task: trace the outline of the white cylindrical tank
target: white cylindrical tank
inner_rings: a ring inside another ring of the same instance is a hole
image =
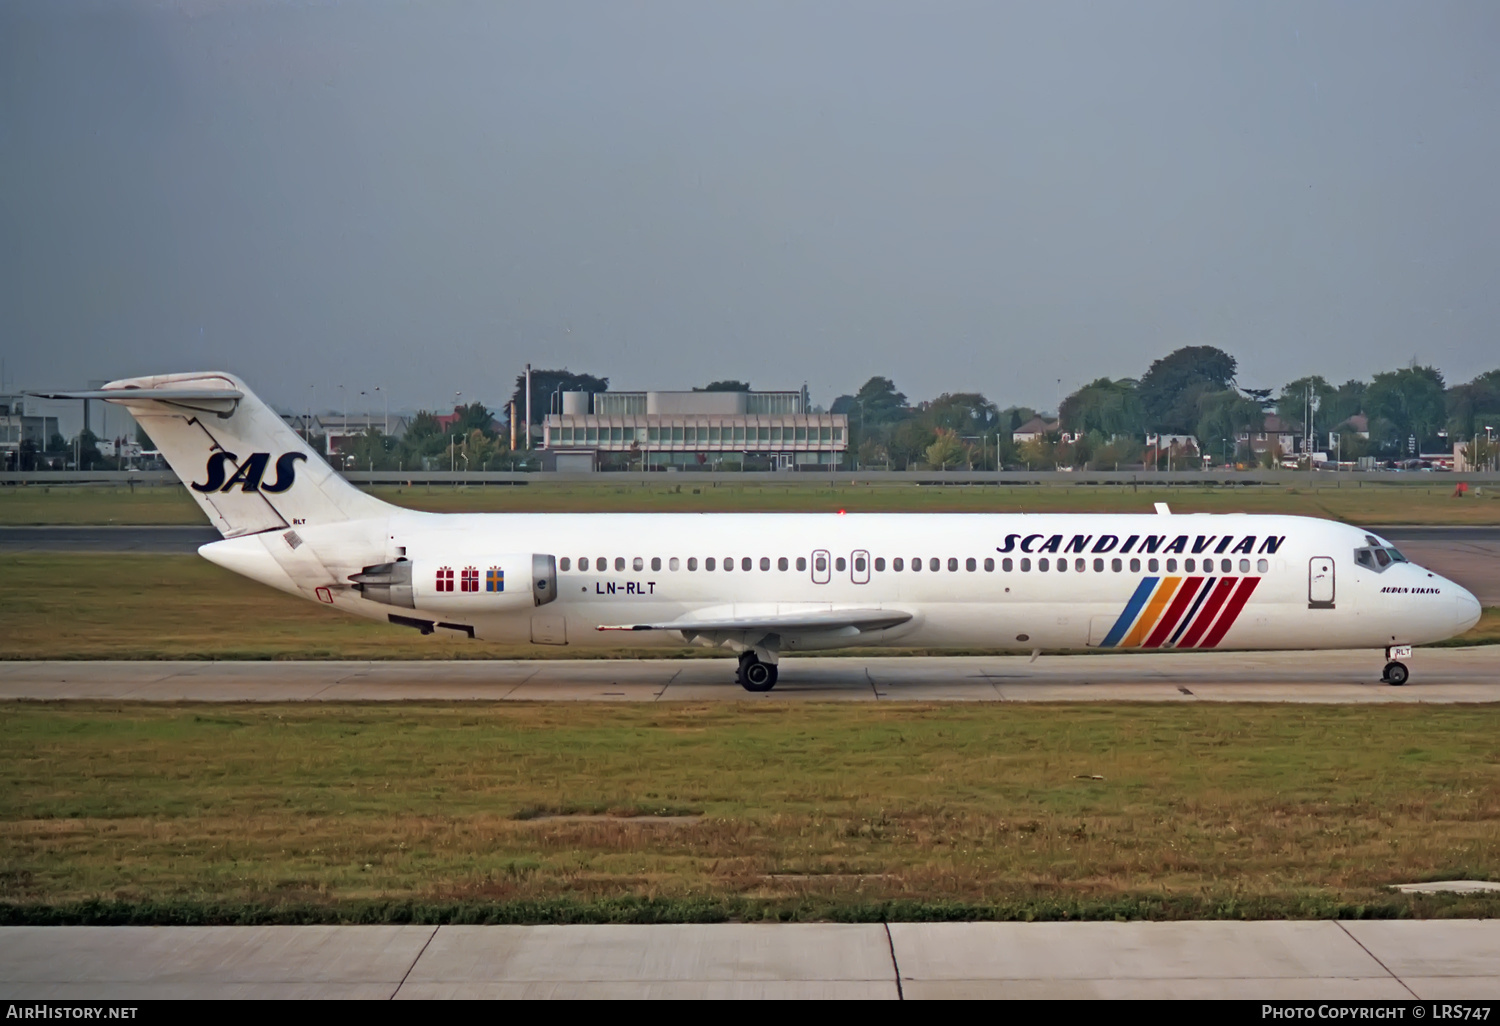
[[[565,415],[586,415],[590,413],[590,393],[581,391],[567,391],[562,393],[562,408],[561,412]]]

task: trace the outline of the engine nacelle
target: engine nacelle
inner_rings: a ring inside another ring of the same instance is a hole
[[[553,602],[557,594],[556,559],[550,554],[507,554],[479,557],[471,551],[448,558],[426,556],[366,567],[349,579],[365,598],[393,606],[453,614],[517,611]]]

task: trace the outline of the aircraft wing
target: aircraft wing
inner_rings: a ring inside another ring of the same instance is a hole
[[[902,610],[862,609],[828,609],[796,612],[717,617],[698,617],[690,615],[673,621],[642,624],[600,625],[595,629],[601,631],[678,631],[697,634],[724,632],[751,632],[804,633],[834,631],[852,628],[860,632],[883,629],[898,625],[912,619],[911,614]]]

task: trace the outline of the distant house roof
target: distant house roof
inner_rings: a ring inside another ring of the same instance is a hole
[[[1262,431],[1266,433],[1284,434],[1289,433],[1294,433],[1295,427],[1274,414],[1267,414],[1263,421]]]
[[[1048,421],[1037,415],[1012,431],[1013,438],[1035,438],[1047,433],[1058,431],[1060,423],[1056,420]]]
[[[1356,432],[1367,433],[1369,429],[1369,417],[1363,414],[1357,414],[1348,418],[1334,429],[1348,427]]]

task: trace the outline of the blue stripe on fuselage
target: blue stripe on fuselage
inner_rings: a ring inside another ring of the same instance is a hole
[[[1124,611],[1105,639],[1101,643],[1100,647],[1114,647],[1122,640],[1159,582],[1158,577],[1147,577],[1142,579]]]

